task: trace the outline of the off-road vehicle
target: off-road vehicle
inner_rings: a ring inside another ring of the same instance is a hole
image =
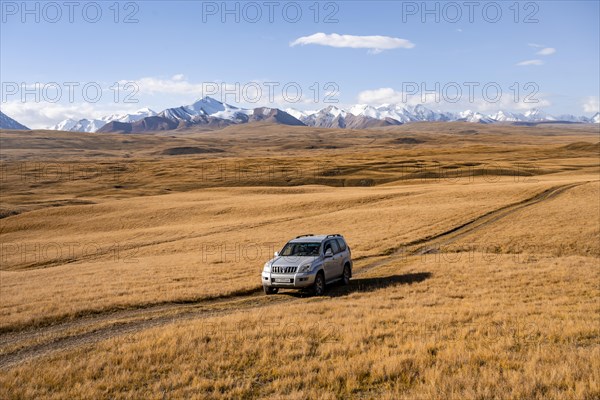
[[[348,285],[352,275],[352,268],[351,251],[342,235],[337,234],[323,235],[308,234],[299,236],[289,241],[280,252],[275,252],[273,259],[265,263],[262,274],[262,281],[264,292],[268,295],[277,293],[280,288],[302,289],[311,291],[315,295],[319,296],[324,294],[326,285],[338,281]]]

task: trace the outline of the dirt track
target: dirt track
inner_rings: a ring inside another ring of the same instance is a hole
[[[11,332],[0,335],[0,368],[8,368],[38,357],[50,355],[56,352],[93,344],[109,338],[136,332],[185,320],[202,318],[270,306],[277,304],[302,301],[302,296],[295,294],[265,297],[261,295],[262,288],[231,295],[227,297],[198,301],[167,303],[126,310],[109,311],[83,317],[49,326],[28,329],[18,332]],[[364,265],[358,269],[350,286],[346,287],[334,287],[330,289],[327,297],[310,301],[327,301],[328,297],[340,296],[357,290],[374,289],[384,284],[383,279],[361,278],[368,271],[410,255],[417,255],[435,251],[441,246],[446,245],[466,235],[483,228],[517,211],[555,197],[567,190],[588,182],[581,182],[552,187],[528,199],[504,206],[444,232],[403,244],[390,251],[383,259]],[[396,277],[393,283],[413,283],[427,278],[431,274],[421,273]]]

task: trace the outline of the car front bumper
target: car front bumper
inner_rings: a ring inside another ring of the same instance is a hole
[[[262,271],[262,286],[281,288],[305,288],[313,285],[317,272],[309,272],[290,274],[278,274]]]

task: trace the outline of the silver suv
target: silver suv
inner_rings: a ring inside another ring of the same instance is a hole
[[[262,274],[262,281],[264,292],[268,295],[277,293],[280,288],[308,289],[315,295],[319,296],[324,294],[326,284],[341,281],[347,285],[352,275],[352,269],[351,250],[342,236],[338,234],[322,235],[307,234],[299,236],[289,241],[280,252],[275,252],[273,259],[265,263]]]

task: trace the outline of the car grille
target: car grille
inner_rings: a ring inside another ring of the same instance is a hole
[[[282,267],[280,266],[273,266],[272,269],[272,273],[291,274],[296,273],[297,269],[297,267],[291,266]]]

